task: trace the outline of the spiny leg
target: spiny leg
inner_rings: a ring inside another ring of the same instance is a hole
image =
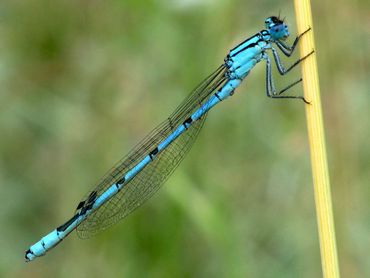
[[[278,95],[281,95],[282,94],[297,84],[301,82],[302,82],[302,78],[298,79],[300,80],[297,80],[284,88],[278,92]],[[306,100],[305,102],[307,103]]]
[[[308,57],[314,53],[314,50],[313,50],[308,54],[294,62],[293,64],[286,69],[285,68],[282,63],[280,59],[279,55],[276,49],[272,47],[271,48],[274,58],[275,62],[278,70],[281,75],[285,75],[287,73],[295,67],[301,62]]]
[[[286,56],[290,57],[294,51],[299,41],[303,35],[307,33],[307,32],[311,30],[311,27],[308,28],[308,29],[296,37],[292,45],[293,46],[290,46],[286,44],[282,41],[279,40],[275,42],[276,44],[279,48]]]
[[[281,96],[282,92],[283,93],[294,86],[302,81],[302,79],[300,79],[294,82],[281,90],[282,91],[276,92],[272,76],[271,67],[271,62],[269,57],[265,54],[262,58],[266,60],[266,90],[267,96],[271,98],[286,99],[299,99],[303,100],[306,104],[310,104],[304,97],[300,96],[293,96],[289,95]]]

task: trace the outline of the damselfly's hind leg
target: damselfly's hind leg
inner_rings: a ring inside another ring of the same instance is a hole
[[[286,56],[290,57],[294,51],[298,43],[302,36],[311,30],[311,28],[310,26],[307,30],[297,36],[294,41],[292,45],[293,46],[290,46],[286,44],[282,41],[279,40],[275,42],[276,44],[279,48]]]
[[[311,104],[302,96],[296,96],[286,95],[282,96],[281,94],[285,92],[294,86],[302,81],[302,78],[296,81],[284,88],[278,92],[276,92],[276,91],[273,80],[271,69],[271,62],[269,57],[265,54],[264,53],[263,59],[267,60],[266,61],[266,90],[267,96],[271,98],[282,99],[300,99],[306,103],[307,104]]]

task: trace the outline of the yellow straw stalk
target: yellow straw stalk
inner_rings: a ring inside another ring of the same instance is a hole
[[[305,104],[308,130],[308,136],[310,149],[314,191],[317,217],[323,275],[325,278],[339,277],[339,273],[335,234],[332,206],[329,177],[327,162],[324,133],[319,86],[319,81],[317,67],[316,54],[310,56],[302,62],[302,70],[303,86],[305,99],[312,103],[306,106]],[[301,33],[308,29],[308,27],[313,27],[312,20],[310,2],[309,0],[294,0],[298,32]],[[314,40],[314,32],[312,30],[302,37],[300,44],[300,49],[301,57],[315,49]]]

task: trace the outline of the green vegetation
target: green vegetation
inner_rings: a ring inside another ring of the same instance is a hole
[[[157,124],[161,122],[192,89],[221,63],[229,48],[262,28],[265,17],[281,12],[286,18],[294,35],[296,30],[292,3],[279,3],[275,1],[189,1],[127,1],[107,0],[74,1],[70,0],[52,1],[42,0],[20,1],[2,0],[0,4],[0,174],[0,277],[321,277],[321,271],[314,202],[303,106],[301,102],[272,100],[265,97],[264,66],[259,64],[233,96],[209,113],[207,122],[188,156],[158,194],[128,218],[92,239],[83,241],[72,235],[45,257],[28,264],[23,262],[24,251],[42,236],[69,218],[78,202],[106,171]],[[370,172],[369,83],[368,1],[331,1],[320,4],[314,3],[313,12],[330,169],[340,268],[343,277],[370,277],[370,268],[368,263],[370,219]],[[297,78],[301,72],[297,70],[285,79],[275,74],[277,86],[282,86]],[[302,89],[298,87],[293,92],[302,95]]]

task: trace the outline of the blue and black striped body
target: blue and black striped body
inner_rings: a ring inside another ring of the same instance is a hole
[[[67,222],[54,230],[28,249],[25,256],[27,261],[43,255],[55,246],[72,231],[76,229],[80,237],[87,237],[115,223],[120,219],[126,216],[154,194],[181,161],[191,146],[203,124],[209,110],[217,104],[232,95],[234,91],[257,63],[266,58],[266,50],[271,49],[271,44],[275,39],[270,28],[258,33],[242,42],[230,51],[223,64],[194,90],[165,121],[156,128],[110,171],[86,197],[78,204],[75,215]],[[289,36],[285,23],[283,32],[281,38]],[[271,16],[269,24],[276,23],[276,18]]]

